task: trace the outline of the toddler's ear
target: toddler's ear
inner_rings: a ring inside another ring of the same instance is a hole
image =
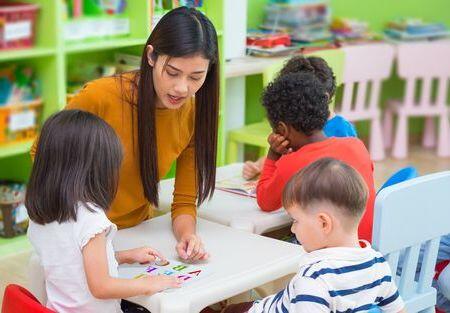
[[[289,127],[283,122],[279,122],[275,129],[275,132],[280,135],[286,138],[288,137],[289,131]]]
[[[320,213],[318,217],[319,217],[320,225],[321,228],[325,235],[326,234],[330,234],[333,229],[333,221],[330,215],[326,213]]]

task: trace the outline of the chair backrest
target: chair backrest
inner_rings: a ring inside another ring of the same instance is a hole
[[[358,115],[366,111],[375,110],[378,108],[381,85],[382,81],[390,76],[392,68],[395,53],[395,49],[390,45],[385,43],[372,44],[344,47],[345,60],[343,74],[343,80],[344,88],[342,102],[339,108],[339,112],[352,120],[358,119]],[[356,87],[356,98],[354,95]],[[355,115],[354,119],[351,114]]]
[[[18,285],[10,284],[5,289],[2,307],[1,313],[57,313],[49,309],[40,304],[40,302],[26,289]]]
[[[416,106],[427,107],[435,105],[444,106],[447,100],[448,80],[450,76],[450,40],[441,40],[443,41],[406,43],[399,44],[397,48],[397,71],[399,76],[406,80],[406,84],[405,93],[403,101],[405,106]],[[437,84],[437,90],[433,98],[433,84]],[[420,93],[416,91],[419,85],[419,81],[421,81]],[[416,101],[417,96],[421,96]]]
[[[399,292],[406,301],[411,301],[421,294],[429,293],[433,290],[431,286],[439,247],[440,236],[450,233],[450,203],[449,199],[450,183],[450,171],[423,176],[384,188],[377,196],[375,204],[373,234],[372,243],[374,248],[381,252],[386,258],[394,275],[397,271],[399,265],[403,268],[398,279]],[[422,244],[424,248],[421,268],[416,280],[416,272],[419,259],[419,255]],[[399,264],[400,253],[404,253],[403,263]],[[430,306],[435,305],[431,302]]]
[[[389,178],[382,186],[379,190],[378,193],[383,189],[389,186],[402,182],[412,179],[417,177],[418,175],[417,169],[411,166],[409,166],[399,170],[396,172],[391,176]]]

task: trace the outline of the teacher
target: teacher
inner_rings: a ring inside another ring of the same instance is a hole
[[[171,210],[173,232],[177,240],[176,251],[182,259],[194,261],[209,258],[200,238],[196,233],[196,207],[214,192],[217,144],[219,95],[219,65],[217,35],[214,26],[204,14],[192,8],[180,7],[169,12],[162,17],[147,40],[139,70],[89,82],[67,105],[67,109],[81,109],[97,115],[113,127],[122,142],[124,153],[117,194],[107,215],[120,228],[132,227],[152,217],[154,208],[158,206],[158,185],[176,160],[176,171],[174,197]]]

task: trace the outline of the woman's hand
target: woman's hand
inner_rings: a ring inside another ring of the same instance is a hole
[[[176,246],[177,252],[181,259],[191,261],[206,260],[209,256],[205,249],[201,240],[199,236],[195,234],[190,234],[181,237]]]
[[[127,250],[116,252],[116,258],[119,264],[127,263],[130,264],[137,263],[144,264],[148,263],[153,262],[157,259],[166,260],[166,258],[156,250],[149,247],[142,247],[138,248]]]

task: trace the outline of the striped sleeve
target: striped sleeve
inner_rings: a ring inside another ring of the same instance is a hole
[[[382,285],[385,287],[382,290],[382,296],[376,299],[376,302],[378,302],[378,306],[382,312],[391,313],[397,313],[404,309],[405,305],[400,295],[395,283],[395,279],[391,279],[388,283]],[[389,267],[386,263],[387,272],[388,270],[388,275],[392,275]]]
[[[272,295],[256,302],[249,311],[249,313],[299,313],[324,312],[329,313],[330,311],[329,297],[326,286],[320,280],[316,280],[306,277],[296,276],[288,285],[285,289],[274,295]]]
[[[329,296],[328,289],[320,279],[312,279],[312,278],[303,276],[296,279],[293,285],[293,291],[290,297],[290,307],[289,312],[299,313],[318,312],[325,312],[329,313],[331,308],[331,297]]]

